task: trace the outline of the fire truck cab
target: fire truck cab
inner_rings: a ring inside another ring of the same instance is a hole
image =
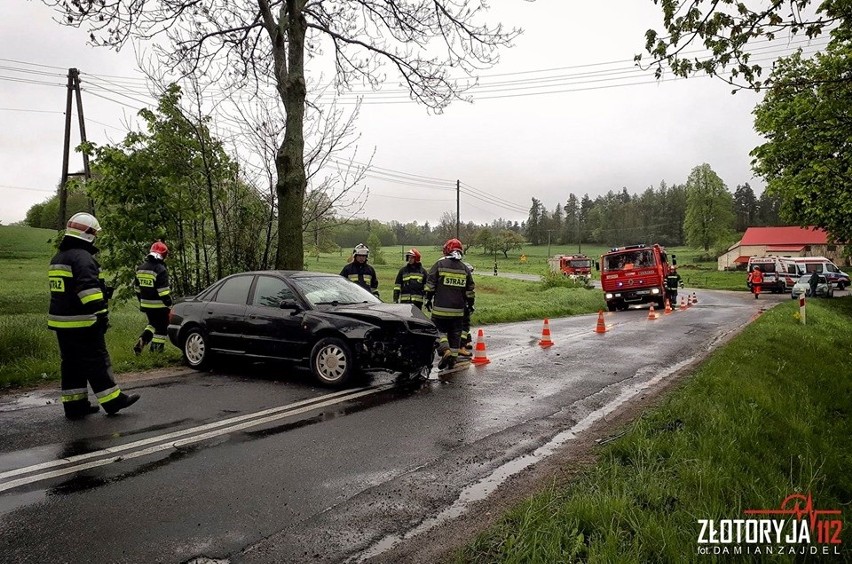
[[[553,257],[549,260],[552,271],[560,273],[572,279],[580,280],[586,282],[591,279],[591,270],[592,262],[590,258],[581,254],[575,255],[558,255]]]
[[[599,265],[601,272],[601,283],[609,311],[626,310],[630,305],[651,303],[660,308],[664,307],[667,294],[665,280],[670,270],[668,259],[665,249],[657,244],[649,246],[641,244],[613,248],[602,256]],[[672,264],[676,264],[674,255],[672,255]]]

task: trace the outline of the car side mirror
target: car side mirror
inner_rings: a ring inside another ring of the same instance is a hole
[[[293,299],[285,299],[281,301],[280,306],[281,309],[293,310],[292,314],[296,314],[302,310],[301,306]]]

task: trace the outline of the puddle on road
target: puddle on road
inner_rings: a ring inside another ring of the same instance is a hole
[[[0,403],[0,412],[9,412],[16,411],[28,408],[39,407],[56,404],[59,394],[54,392],[50,393],[34,392],[15,397],[12,401]]]
[[[506,462],[497,468],[488,476],[464,488],[454,503],[434,517],[426,519],[417,526],[401,534],[390,534],[381,539],[365,550],[349,559],[349,562],[362,562],[386,552],[402,542],[434,528],[464,514],[472,503],[483,500],[495,491],[504,482],[512,476],[553,454],[557,449],[578,435],[640,393],[652,387],[694,361],[694,358],[689,358],[675,365],[644,382],[627,386],[611,401],[586,416],[570,428],[557,434],[546,443],[531,453]],[[637,376],[641,376],[642,372],[637,372]]]

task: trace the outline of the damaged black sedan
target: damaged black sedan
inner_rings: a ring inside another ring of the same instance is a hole
[[[171,342],[182,350],[185,364],[193,368],[206,370],[217,355],[235,355],[260,359],[283,359],[308,366],[319,382],[329,386],[344,386],[356,373],[379,369],[399,372],[407,376],[428,372],[432,364],[437,331],[433,323],[416,308],[408,304],[385,304],[357,285],[337,275],[296,271],[262,271],[234,274],[216,282],[196,296],[179,301],[171,310],[168,332]]]

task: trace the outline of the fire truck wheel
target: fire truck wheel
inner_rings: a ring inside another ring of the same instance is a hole
[[[615,312],[616,310],[616,304],[612,303],[608,303],[607,306],[609,311],[611,312]]]

